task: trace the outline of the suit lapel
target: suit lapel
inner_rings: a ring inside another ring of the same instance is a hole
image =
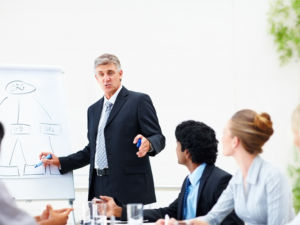
[[[127,98],[129,91],[124,87],[123,86],[118,96],[117,97],[117,98],[108,118],[106,125],[107,127],[110,124],[113,119],[118,113],[122,107],[125,102],[127,101]]]
[[[93,134],[96,138],[97,135],[99,122],[101,116],[103,105],[104,97],[102,97],[98,102],[96,107],[95,108],[94,116],[95,120],[93,124],[93,128],[92,130]]]
[[[202,194],[203,187],[204,187],[206,182],[212,171],[214,167],[214,165],[206,165],[206,166],[200,179],[200,183],[198,193],[197,200],[197,208],[196,215],[199,215],[198,209],[199,211],[200,207],[198,207],[199,204],[201,204],[201,202],[199,202],[200,198]]]

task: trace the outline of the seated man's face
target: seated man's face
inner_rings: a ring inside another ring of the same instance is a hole
[[[182,149],[181,143],[178,141],[177,142],[176,151],[177,155],[178,163],[184,165],[186,161],[185,155],[184,152],[183,153],[181,149]]]
[[[294,144],[300,151],[300,132],[298,131],[293,130],[294,136]]]

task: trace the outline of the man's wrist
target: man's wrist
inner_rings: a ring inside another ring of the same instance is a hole
[[[122,207],[118,206],[117,205],[114,211],[114,216],[118,218],[121,218],[122,214]]]

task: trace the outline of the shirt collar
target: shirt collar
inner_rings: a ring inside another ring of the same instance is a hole
[[[206,166],[206,163],[203,163],[197,167],[189,176],[189,180],[190,180],[192,186],[196,185],[199,182],[201,177],[202,177],[203,172]]]
[[[257,180],[261,167],[262,163],[263,163],[263,159],[258,156],[256,156],[253,161],[248,172],[247,179],[246,178],[247,183],[254,184],[258,181]]]
[[[115,93],[114,93],[112,97],[108,100],[104,94],[104,104],[103,102],[104,106],[107,101],[108,101],[113,104],[115,103],[117,97],[123,86],[121,84],[119,88]]]
[[[256,156],[253,161],[250,167],[247,175],[246,182],[250,184],[256,184],[257,180],[261,167],[263,160],[260,156]],[[233,179],[233,182],[237,184],[241,184],[243,183],[243,179],[242,174],[240,170],[238,170]]]

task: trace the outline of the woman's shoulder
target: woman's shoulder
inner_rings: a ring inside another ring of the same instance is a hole
[[[265,180],[265,182],[273,184],[277,184],[288,183],[288,181],[286,177],[280,169],[275,165],[269,162],[262,159],[260,175],[260,179]]]

